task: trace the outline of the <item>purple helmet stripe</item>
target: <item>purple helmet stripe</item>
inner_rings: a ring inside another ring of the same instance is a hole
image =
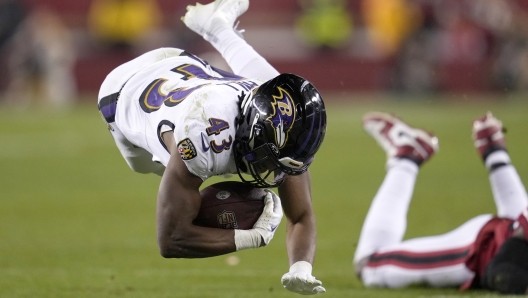
[[[308,132],[307,137],[304,142],[296,151],[296,153],[300,155],[301,152],[304,151],[305,147],[307,146],[313,131],[314,127],[314,125],[315,117],[310,117],[312,118],[312,122],[310,124],[310,128]]]
[[[310,149],[311,152],[313,150],[315,146],[317,146],[319,139],[321,135],[322,134],[317,134],[317,136],[313,143],[311,148]],[[317,130],[318,131],[320,131],[322,124],[322,117],[319,117],[319,126]]]

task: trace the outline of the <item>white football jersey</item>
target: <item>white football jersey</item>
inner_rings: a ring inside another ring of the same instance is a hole
[[[189,171],[204,180],[212,176],[236,172],[232,147],[236,132],[235,119],[238,115],[240,101],[249,95],[254,88],[264,82],[259,80],[242,78],[213,68],[202,60],[181,50],[178,56],[167,57],[145,63],[141,56],[141,70],[132,70],[127,73],[129,77],[119,94],[115,109],[115,123],[109,123],[114,139],[118,142],[117,133],[122,134],[132,146],[142,148],[150,153],[151,161],[167,165],[170,155],[161,139],[161,133],[173,129],[178,150]],[[122,149],[124,141],[117,145],[127,160],[126,155]],[[105,94],[100,94],[100,103]],[[102,108],[103,117],[107,116]]]

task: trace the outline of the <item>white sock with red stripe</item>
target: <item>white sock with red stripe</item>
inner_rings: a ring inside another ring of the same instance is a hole
[[[383,182],[372,202],[363,225],[354,258],[354,263],[365,257],[370,255],[380,248],[389,245],[401,242],[405,233],[407,222],[407,214],[419,168],[415,162],[407,159],[394,159],[390,164]]]

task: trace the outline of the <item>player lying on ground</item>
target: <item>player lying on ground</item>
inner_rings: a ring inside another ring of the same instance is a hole
[[[282,277],[282,283],[288,290],[303,294],[315,294],[326,291],[311,273],[316,249],[316,225],[311,200],[310,178],[308,169],[323,141],[326,129],[326,113],[322,98],[313,85],[299,76],[279,73],[247,43],[233,27],[235,20],[248,9],[248,0],[220,0],[206,5],[189,6],[183,20],[186,25],[209,41],[224,57],[234,74],[214,68],[205,61],[183,50],[172,48],[163,48],[152,51],[118,67],[107,76],[100,89],[98,106],[120,151],[130,167],[138,173],[155,173],[162,176],[157,202],[157,223],[158,243],[162,256],[169,258],[195,258],[216,256],[250,248],[268,245],[282,218],[282,207],[287,218],[287,249],[291,269]],[[263,213],[252,230],[228,230],[199,227],[191,224],[199,211],[201,200],[198,188],[211,176],[238,173],[243,181],[258,187],[277,187],[281,200],[270,191]]]
[[[406,227],[406,217],[420,165],[431,157],[438,149],[438,139],[422,130],[410,127],[400,120],[390,115],[381,113],[372,113],[365,116],[363,122],[364,128],[384,149],[388,154],[387,174],[372,203],[365,220],[354,259],[357,273],[366,286],[398,288],[414,284],[424,284],[435,287],[485,288],[505,293],[525,294],[528,288],[528,244],[526,240],[528,232],[527,210],[528,200],[526,191],[507,153],[501,121],[489,114],[473,122],[473,136],[477,149],[488,171],[498,216],[480,215],[468,221],[456,229],[445,234],[402,241]]]

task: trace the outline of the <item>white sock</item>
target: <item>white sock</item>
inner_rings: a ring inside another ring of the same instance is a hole
[[[215,40],[210,41],[214,48],[221,54],[235,74],[247,78],[256,78],[264,80],[269,80],[279,75],[279,72],[272,66],[261,56],[242,38],[233,30],[223,30],[217,34]]]
[[[507,152],[503,150],[498,150],[493,152],[488,155],[485,161],[485,165],[488,170],[492,169],[493,166],[499,164],[510,164],[511,162],[510,158]]]
[[[392,161],[382,184],[372,202],[363,225],[354,258],[354,263],[373,253],[382,247],[401,242],[405,233],[407,220],[407,214],[419,168],[417,164],[412,161],[405,159],[399,159]]]
[[[528,196],[525,188],[515,168],[510,163],[508,152],[500,150],[492,153],[488,156],[485,162],[487,168],[489,169],[495,164],[506,164],[491,171],[489,175],[490,182],[494,199],[497,209],[497,216],[513,219],[516,219],[528,205]]]

